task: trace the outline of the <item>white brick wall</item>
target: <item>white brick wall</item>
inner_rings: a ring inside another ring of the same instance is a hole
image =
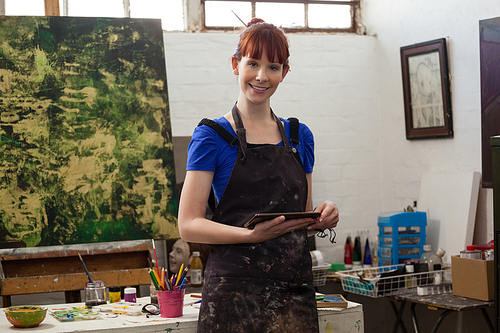
[[[316,142],[316,164],[313,176],[313,201],[315,205],[326,199],[333,200],[339,207],[341,215],[336,245],[331,246],[326,240],[317,240],[318,248],[324,252],[327,261],[342,261],[345,238],[349,233],[353,238],[359,231],[368,230],[372,240],[378,232],[376,225],[378,212],[400,210],[418,199],[421,177],[424,172],[449,170],[466,171],[481,171],[480,132],[479,20],[500,16],[500,3],[496,0],[483,0],[473,3],[463,0],[422,0],[417,2],[410,0],[363,0],[363,21],[368,35],[289,34],[291,45],[291,71],[273,98],[272,107],[277,114],[284,117],[296,116],[314,131]],[[187,33],[164,33],[173,136],[189,136],[199,120],[204,117],[215,118],[229,111],[238,96],[239,89],[229,61],[239,36],[234,33],[191,34]],[[411,141],[406,140],[399,47],[447,36],[452,87],[452,108],[455,137],[451,139]],[[481,190],[478,215],[476,243],[489,241],[492,236],[491,192]]]
[[[342,247],[348,232],[354,235],[357,229],[373,228],[380,207],[379,158],[378,100],[377,94],[376,41],[375,37],[344,35],[289,35],[291,47],[291,71],[279,88],[272,101],[273,110],[279,115],[285,117],[295,116],[312,128],[316,142],[316,165],[313,177],[313,201],[315,205],[326,199],[336,202],[341,212],[341,223],[338,228],[337,245],[333,246],[323,240],[318,240],[318,246],[329,260],[333,260],[334,247],[339,247],[337,260],[342,260]],[[226,113],[237,99],[239,91],[236,77],[232,73],[229,60],[235,48],[238,35],[233,33],[202,34],[164,33],[168,86],[173,136],[190,136],[198,121],[204,117],[216,118]]]

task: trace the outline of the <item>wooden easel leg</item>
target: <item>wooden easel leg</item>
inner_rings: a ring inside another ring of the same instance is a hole
[[[80,290],[75,290],[71,291],[65,291],[65,302],[68,303],[80,303],[81,301],[81,295]]]
[[[11,300],[11,296],[9,295],[5,295],[7,296],[2,296],[3,307],[10,307],[12,305]]]

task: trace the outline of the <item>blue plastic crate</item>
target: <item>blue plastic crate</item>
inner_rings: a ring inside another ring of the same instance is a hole
[[[379,235],[379,244],[378,249],[379,263],[381,266],[390,265],[397,265],[402,263],[406,260],[414,259],[418,259],[423,251],[423,247],[426,241],[426,234],[427,218],[425,212],[402,212],[400,213],[386,213],[379,215],[378,219]]]

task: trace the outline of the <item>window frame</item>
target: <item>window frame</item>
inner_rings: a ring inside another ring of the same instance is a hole
[[[252,18],[255,18],[255,3],[295,3],[304,4],[305,8],[304,15],[304,20],[306,27],[300,28],[291,28],[281,27],[287,33],[291,33],[295,32],[300,33],[306,32],[339,33],[345,32],[346,33],[358,33],[358,18],[360,10],[360,0],[347,0],[343,1],[335,0],[200,0],[201,10],[201,15],[202,31],[233,31],[235,27],[217,26],[206,26],[205,11],[205,1],[246,2],[250,2],[252,7]],[[312,28],[308,27],[308,4],[319,4],[342,5],[347,5],[351,6],[351,28]]]

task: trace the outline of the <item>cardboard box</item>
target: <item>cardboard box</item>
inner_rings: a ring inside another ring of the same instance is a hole
[[[494,301],[494,260],[485,260],[462,258],[459,256],[451,256],[452,268],[452,283],[453,295],[487,301]]]

